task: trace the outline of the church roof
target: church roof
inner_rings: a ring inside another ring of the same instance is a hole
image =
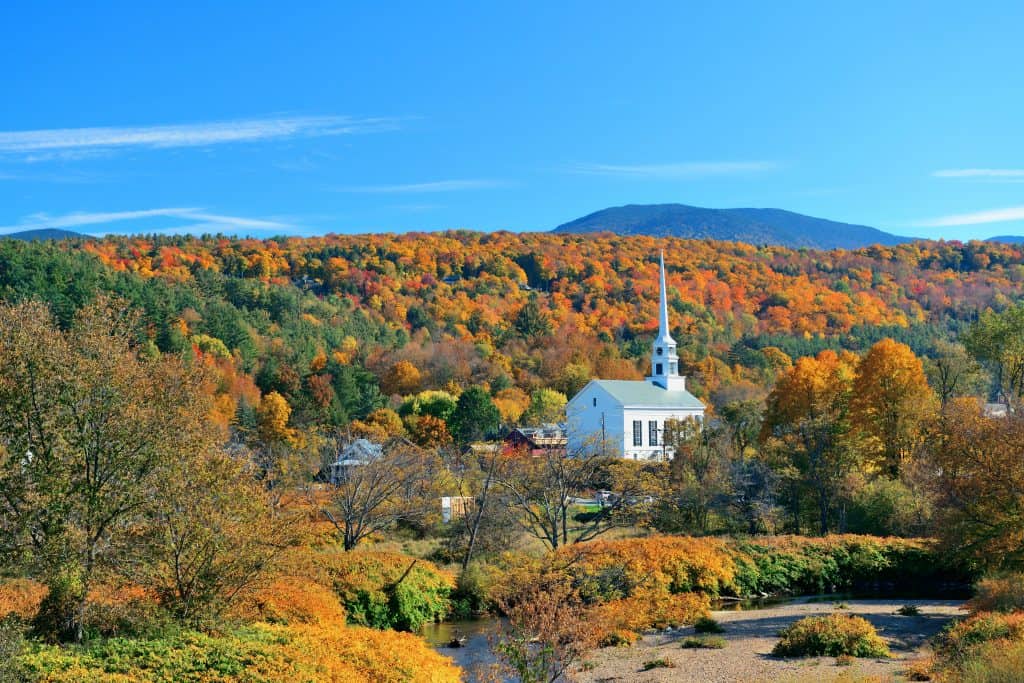
[[[592,380],[596,384],[625,406],[634,406],[664,408],[705,409],[703,402],[685,390],[666,390],[648,381],[616,380]]]

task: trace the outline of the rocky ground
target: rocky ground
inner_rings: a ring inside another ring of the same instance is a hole
[[[940,600],[845,600],[846,613],[859,615],[869,620],[889,644],[894,656],[890,659],[859,659],[849,666],[839,666],[833,657],[786,659],[773,657],[770,653],[777,640],[777,631],[805,616],[829,614],[837,610],[835,602],[803,600],[750,610],[715,611],[711,614],[726,630],[721,635],[727,643],[723,649],[681,649],[682,638],[694,635],[693,628],[646,635],[632,647],[603,648],[588,656],[582,671],[574,675],[574,679],[594,683],[615,681],[624,683],[677,682],[721,683],[739,681],[855,681],[900,681],[909,661],[927,655],[927,641],[950,620],[963,614],[960,601]],[[643,672],[644,662],[662,658],[674,664],[674,668],[658,668]],[[902,617],[896,612],[903,604],[914,604],[920,608],[920,616]]]

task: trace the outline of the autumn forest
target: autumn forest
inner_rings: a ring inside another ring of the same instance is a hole
[[[1024,245],[920,241],[898,246],[828,251],[635,236],[450,232],[267,239],[149,236],[34,242],[0,240],[0,645],[0,680],[448,681],[469,675],[416,635],[425,623],[501,615],[492,675],[551,682],[584,672],[591,651],[632,645],[646,631],[699,623],[718,600],[878,588],[975,586],[971,612],[943,635],[921,675],[957,681],[995,652],[1024,661],[1024,497]],[[658,324],[658,253],[663,250],[681,374],[708,409],[705,424],[667,424],[664,439],[676,455],[670,462],[640,462],[560,451],[524,453],[502,445],[510,429],[564,421],[566,402],[591,379],[643,379]],[[338,477],[331,465],[359,438],[382,447],[380,456]],[[460,514],[442,520],[440,498],[464,500]]]

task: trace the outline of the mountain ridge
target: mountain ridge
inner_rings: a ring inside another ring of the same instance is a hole
[[[584,233],[608,231],[621,235],[645,235],[746,242],[752,244],[769,244],[796,248],[805,247],[819,249],[856,248],[878,244],[890,246],[913,241],[917,238],[896,235],[868,226],[844,223],[773,208],[749,208],[715,209],[674,203],[649,205],[633,204],[606,208],[557,226],[553,233]]]
[[[53,228],[44,228],[14,232],[5,234],[0,234],[0,238],[16,239],[29,241],[42,240],[56,240],[86,238],[90,236],[84,234],[66,230]]]

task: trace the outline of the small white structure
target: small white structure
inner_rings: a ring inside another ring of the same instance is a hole
[[[681,420],[692,418],[703,421],[705,405],[686,390],[686,378],[679,374],[676,341],[670,336],[665,278],[664,257],[662,253],[660,265],[660,306],[659,333],[653,344],[651,362],[651,375],[642,381],[612,380],[592,380],[567,403],[567,447],[570,454],[599,450],[611,455],[639,460],[671,458],[672,454],[664,446],[663,440],[665,421],[672,419]]]
[[[447,523],[466,516],[474,502],[474,498],[469,496],[445,496],[441,498],[441,508],[442,522]]]

